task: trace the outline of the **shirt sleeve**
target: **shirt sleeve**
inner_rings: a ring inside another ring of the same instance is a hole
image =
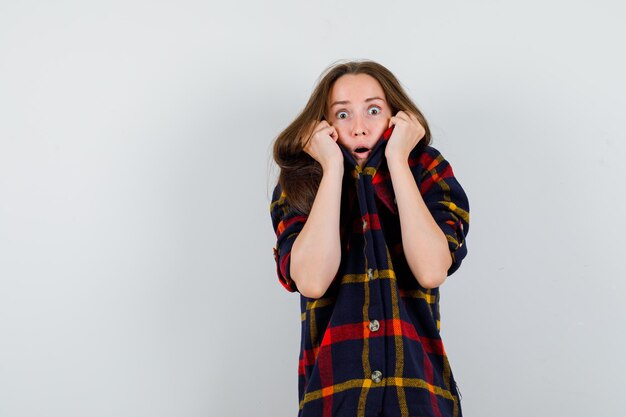
[[[452,264],[447,272],[447,276],[453,274],[460,266],[467,253],[466,237],[469,230],[469,203],[467,195],[454,175],[451,165],[444,158],[439,151],[427,145],[421,154],[417,165],[419,173],[419,188],[425,203],[436,222],[442,230],[447,238],[452,259]]]
[[[281,189],[278,183],[273,192],[272,201],[270,207],[270,211],[273,227],[275,231],[277,239],[275,247],[273,249],[277,270],[277,274],[279,281],[288,291],[293,292],[298,291],[295,283],[292,279],[290,273],[290,256],[292,247],[299,233],[302,229],[308,216],[302,214],[293,210]]]

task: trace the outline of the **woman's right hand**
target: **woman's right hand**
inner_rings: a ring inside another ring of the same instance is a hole
[[[335,128],[325,120],[317,122],[312,122],[309,136],[304,141],[304,151],[321,164],[323,170],[325,171],[329,168],[338,166],[343,167],[343,155],[337,143],[338,138],[338,134]]]

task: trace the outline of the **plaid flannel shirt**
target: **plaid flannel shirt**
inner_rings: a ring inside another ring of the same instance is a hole
[[[439,288],[427,289],[421,287],[409,268],[403,252],[398,211],[384,152],[392,128],[387,130],[374,148],[362,170],[347,149],[341,146],[346,165],[342,189],[340,224],[342,255],[338,273],[325,295],[316,300],[301,295],[301,345],[298,370],[299,390],[299,417],[362,416],[410,417],[417,416],[461,416],[459,394],[440,335]],[[450,165],[434,147],[415,147],[409,157],[409,165],[427,207],[447,238],[453,263],[447,272],[448,276],[458,269],[467,252],[465,241],[469,228],[469,202]],[[297,288],[290,275],[290,250],[308,217],[293,210],[278,184],[274,190],[270,211],[277,242],[273,249],[279,281],[288,291],[295,292]]]

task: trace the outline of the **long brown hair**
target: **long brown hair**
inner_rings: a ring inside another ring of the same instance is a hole
[[[379,82],[384,92],[393,116],[400,110],[413,112],[426,131],[424,138],[419,142],[418,146],[424,146],[431,143],[431,136],[429,127],[423,115],[406,93],[396,77],[385,67],[372,60],[340,62],[332,65],[323,72],[305,107],[292,123],[279,134],[275,140],[273,147],[273,157],[280,170],[278,182],[287,197],[292,208],[304,214],[309,213],[319,186],[323,172],[320,164],[303,150],[305,142],[310,134],[312,122],[320,121],[327,118],[326,109],[329,96],[332,88],[337,79],[346,74],[367,74]]]

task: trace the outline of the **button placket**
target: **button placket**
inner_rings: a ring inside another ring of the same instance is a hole
[[[375,319],[371,319],[367,325],[370,332],[374,333],[380,331],[381,325],[379,321]],[[381,370],[374,370],[370,376],[372,382],[377,384],[382,382],[383,378],[383,374]],[[362,230],[365,236],[369,227],[371,227],[368,220],[368,216],[364,216],[362,220]],[[367,268],[366,272],[368,281],[372,281],[376,279],[375,272],[373,268]],[[364,246],[363,250],[368,264],[370,260]],[[358,169],[356,175],[357,180],[361,178],[361,173]],[[362,207],[361,213],[363,213],[363,209]],[[370,210],[366,210],[366,214],[367,212]],[[367,240],[367,237],[364,238]]]

